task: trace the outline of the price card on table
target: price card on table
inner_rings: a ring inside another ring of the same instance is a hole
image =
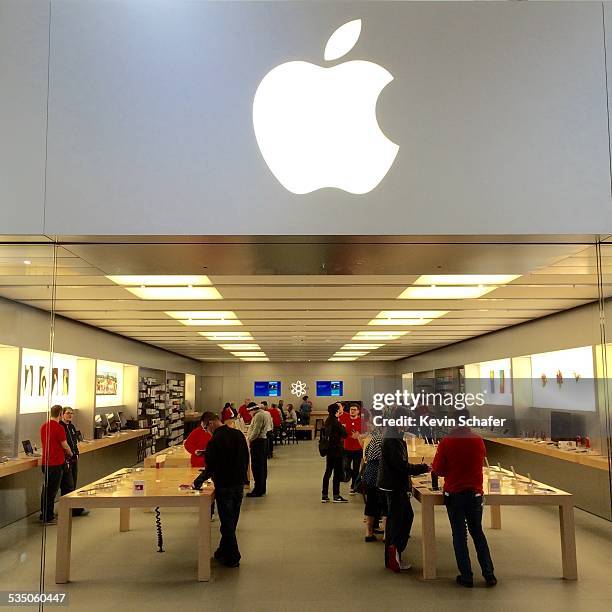
[[[500,493],[501,491],[501,480],[500,480],[496,478],[492,478],[494,479],[489,479],[488,483],[489,493]]]

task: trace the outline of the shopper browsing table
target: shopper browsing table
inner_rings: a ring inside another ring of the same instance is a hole
[[[202,414],[200,421],[200,425],[191,432],[184,443],[185,450],[190,454],[191,458],[190,462],[192,467],[206,467],[205,452],[206,448],[212,437],[210,433],[208,432],[204,423],[204,418],[205,414],[215,414],[210,412]]]
[[[322,503],[330,502],[328,492],[330,478],[333,472],[333,501],[336,503],[345,503],[348,501],[340,495],[340,483],[343,472],[343,440],[347,435],[346,431],[337,419],[338,408],[338,404],[332,404],[327,407],[329,415],[325,423],[322,435],[326,445],[326,467],[323,478],[322,487],[322,495],[321,499]]]
[[[483,576],[488,586],[495,586],[497,582],[487,540],[482,528],[483,498],[483,479],[482,468],[486,450],[483,440],[468,427],[464,426],[453,429],[439,444],[432,467],[434,473],[445,478],[443,487],[444,501],[451,526],[455,556],[460,574],[456,579],[458,584],[467,587],[473,587],[473,576],[467,542],[467,531],[472,537]]]
[[[61,495],[65,495],[77,489],[78,465],[79,454],[78,443],[78,436],[76,428],[72,422],[73,416],[73,410],[69,407],[64,407],[62,411],[62,416],[60,423],[64,429],[66,436],[66,440],[72,452],[72,456],[66,459],[66,467],[63,474],[60,487]],[[73,516],[86,516],[90,512],[83,508],[73,508],[72,511]]]
[[[396,572],[406,569],[410,569],[410,564],[406,561],[402,561],[401,556],[407,545],[414,516],[410,500],[412,486],[410,476],[428,472],[430,467],[425,464],[409,464],[407,447],[403,437],[404,431],[399,428],[388,426],[383,437],[377,485],[385,494],[387,499],[387,515],[385,545],[385,566]],[[394,417],[404,416],[400,410],[395,410]]]
[[[239,416],[244,420],[245,424],[250,424],[252,417],[249,412],[248,407],[251,402],[250,398],[246,398],[243,404],[239,408]]]
[[[228,420],[233,419],[237,416],[230,402],[227,402],[224,406],[221,416],[221,420],[223,424],[224,423]]]
[[[310,425],[310,417],[312,410],[312,402],[310,401],[308,396],[304,396],[301,403],[299,411],[300,412],[301,424],[306,425]]]
[[[269,414],[259,405],[252,402],[247,406],[252,416],[252,420],[247,435],[247,439],[249,443],[251,451],[251,464],[254,482],[254,487],[252,491],[247,493],[247,497],[260,497],[266,494],[267,468],[267,442],[268,420]]]
[[[41,521],[46,524],[55,524],[54,509],[55,498],[60,488],[66,464],[66,457],[72,457],[72,451],[67,443],[65,430],[60,424],[63,407],[55,404],[50,410],[50,419],[41,426],[40,431],[42,450],[41,468],[43,475],[43,485],[41,495]]]
[[[215,487],[215,496],[220,522],[221,541],[213,557],[228,567],[238,567],[241,557],[236,536],[236,530],[239,519],[244,485],[247,479],[249,456],[247,445],[244,436],[241,432],[222,423],[217,415],[211,412],[205,412],[202,416],[202,423],[207,432],[213,435],[206,448],[206,468],[194,482],[194,488],[200,489],[205,480],[212,477]]]

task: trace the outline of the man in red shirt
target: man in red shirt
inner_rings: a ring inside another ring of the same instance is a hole
[[[50,419],[41,426],[40,435],[42,446],[42,452],[41,467],[44,479],[41,496],[41,521],[46,524],[55,524],[54,507],[55,498],[60,487],[65,468],[66,456],[72,457],[73,453],[67,442],[65,430],[60,423],[63,407],[55,404],[50,411]]]
[[[470,427],[465,425],[454,428],[439,444],[432,466],[432,473],[444,477],[444,500],[452,530],[454,551],[460,574],[456,580],[458,584],[467,587],[473,587],[473,576],[467,542],[467,530],[472,537],[483,576],[488,586],[495,586],[497,582],[487,541],[482,528],[483,496],[483,479],[482,468],[486,450],[482,438],[471,431]],[[467,419],[469,414],[468,410],[461,410],[461,416]]]
[[[282,415],[276,404],[272,404],[271,408],[269,410],[270,415],[271,415],[274,428],[280,428],[282,425]]]
[[[239,407],[239,414],[242,418],[246,424],[250,424],[251,420],[252,420],[252,416],[248,409],[248,405],[252,402],[249,398],[246,398],[244,404]]]
[[[204,414],[211,414],[209,413],[204,413],[201,417],[199,426],[192,431],[184,442],[184,449],[191,454],[191,466],[194,467],[202,468],[206,467],[205,458],[205,450],[212,436],[206,429],[204,421]]]
[[[362,426],[359,414],[359,407],[356,405],[351,405],[348,414],[342,413],[339,420],[345,429],[347,434],[343,441],[345,461],[345,469],[347,469],[351,477],[350,495],[356,494],[355,487],[356,480],[359,473],[363,452],[360,438]]]

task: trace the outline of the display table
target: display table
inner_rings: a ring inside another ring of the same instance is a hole
[[[10,459],[6,462],[0,464],[0,477],[9,476],[38,467],[39,463],[39,458],[33,457],[29,457],[24,455],[14,459]]]
[[[490,469],[484,469],[484,479],[485,503],[495,508],[494,515],[501,521],[499,507],[503,505],[515,506],[524,505],[530,506],[545,505],[557,506],[559,510],[562,565],[563,578],[570,580],[577,580],[577,566],[575,537],[573,496],[569,493],[542,483],[533,481],[533,486],[529,486],[528,479],[519,475],[516,481],[508,470]],[[432,491],[431,486],[431,475],[413,477],[413,494],[415,499],[421,503],[423,579],[436,579],[436,568],[435,516],[434,506],[444,504],[442,491]],[[489,471],[492,478],[501,478],[501,492],[489,492]],[[439,478],[440,490],[443,485],[443,478]]]
[[[208,581],[210,577],[211,540],[210,535],[211,503],[214,497],[214,487],[208,486],[199,491],[179,490],[179,485],[191,483],[199,473],[198,468],[154,469],[142,469],[135,471],[125,468],[60,498],[59,503],[56,558],[56,584],[68,583],[70,579],[72,525],[72,508],[119,508],[119,532],[129,531],[130,523],[130,508],[135,507],[147,508],[154,507],[195,507],[199,509],[198,541],[198,568],[197,575],[199,581]],[[98,484],[109,483],[114,477],[119,477],[115,487],[106,489],[96,488]],[[144,481],[144,492],[134,493],[134,480]]]
[[[296,433],[303,432],[307,432],[309,435],[309,439],[312,440],[314,439],[314,435],[315,427],[314,425],[296,425]]]
[[[78,443],[79,453],[83,454],[104,448],[148,435],[150,434],[150,429],[137,429],[135,430],[125,430],[99,439],[81,442]]]

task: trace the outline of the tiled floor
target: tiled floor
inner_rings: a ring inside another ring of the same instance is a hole
[[[580,581],[562,581],[557,516],[551,509],[504,508],[502,531],[487,531],[500,585],[493,589],[463,589],[453,584],[456,573],[445,509],[437,508],[439,580],[428,582],[420,580],[420,506],[414,502],[416,517],[407,555],[415,566],[411,573],[396,575],[383,568],[383,544],[363,542],[362,501],[356,496],[347,504],[320,504],[320,481],[323,465],[313,442],[276,449],[276,458],[269,463],[268,495],[261,499],[245,499],[239,529],[239,539],[243,560],[238,570],[214,566],[211,583],[196,583],[195,514],[187,510],[162,509],[166,553],[157,553],[154,514],[133,511],[132,530],[121,535],[118,531],[118,510],[98,510],[74,521],[72,581],[65,588],[70,598],[69,610],[88,611],[167,610],[287,610],[292,612],[316,610],[386,611],[404,608],[420,612],[468,608],[498,612],[557,611],[611,612],[612,608],[612,524],[577,510],[576,519]],[[38,589],[41,557],[42,529],[33,518],[0,530],[0,590]],[[55,527],[49,527],[46,536],[46,588],[54,591]],[[218,522],[213,524],[213,545],[218,541]]]

